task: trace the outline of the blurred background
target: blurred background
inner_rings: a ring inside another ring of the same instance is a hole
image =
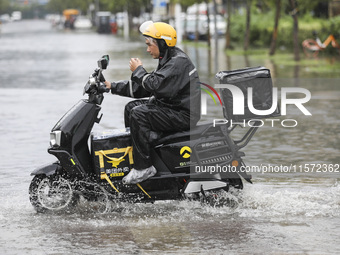
[[[72,1],[54,0],[0,0],[0,23],[14,22],[24,19],[47,19],[53,27],[61,29],[92,29],[100,33],[109,33],[122,35],[126,38],[136,34],[138,26],[144,21],[148,20],[169,22],[177,29],[179,43],[183,40],[203,40],[210,44],[210,38],[225,38],[224,48],[239,48],[245,50],[256,47],[268,48],[272,56],[278,46],[282,50],[286,49],[301,48],[301,42],[306,38],[318,36],[323,41],[331,34],[338,36],[340,29],[340,1],[334,0],[289,0],[285,1],[279,0],[123,0],[76,0]],[[294,51],[295,61],[299,59],[298,52]],[[331,46],[327,51],[333,51]]]

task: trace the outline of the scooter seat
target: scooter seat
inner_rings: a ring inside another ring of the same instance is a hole
[[[202,135],[208,131],[210,129],[216,129],[212,126],[214,125],[210,122],[199,122],[195,127],[189,130],[179,132],[162,134],[160,139],[157,139],[157,142],[154,144],[157,145],[161,144],[171,141],[171,142],[178,139],[182,139],[186,137],[194,136],[198,136]]]

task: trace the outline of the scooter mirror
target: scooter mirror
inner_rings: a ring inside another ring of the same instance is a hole
[[[103,70],[106,69],[109,63],[109,55],[103,55],[105,56],[101,56],[103,57],[97,61],[98,65],[99,68]]]

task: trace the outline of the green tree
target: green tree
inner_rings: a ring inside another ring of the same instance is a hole
[[[270,47],[269,55],[274,55],[275,53],[277,40],[278,34],[278,29],[280,16],[281,10],[281,0],[276,0],[276,7],[275,18],[274,27],[273,31],[271,44]]]
[[[82,13],[86,13],[88,9],[90,4],[94,2],[91,0],[75,0],[71,1],[57,0],[50,0],[47,5],[48,10],[52,12],[62,13],[64,9],[77,9],[81,11]]]
[[[110,11],[113,13],[120,12],[126,10],[134,16],[138,16],[140,14],[140,10],[144,8],[145,6],[149,6],[150,2],[149,0],[97,0],[99,5],[99,10],[104,11]],[[70,1],[60,0],[50,0],[48,3],[48,7],[50,11],[60,13],[64,10],[69,8],[76,9],[80,10],[81,12],[86,13],[90,5],[96,2],[93,0],[74,0]]]
[[[247,51],[249,46],[250,36],[250,32],[251,14],[251,10],[252,0],[246,0],[246,26],[244,40],[244,50]]]
[[[299,49],[298,32],[299,32],[298,23],[298,15],[297,0],[290,0],[290,3],[292,11],[289,13],[292,15],[293,19],[293,39],[294,55],[294,59],[295,61],[299,61],[300,60]]]
[[[226,40],[225,49],[229,49],[233,48],[231,47],[230,30],[231,12],[232,14],[231,9],[231,0],[226,0],[227,2],[227,7],[226,5],[227,11],[227,24],[225,38]]]
[[[188,7],[191,6],[196,3],[200,3],[203,1],[199,0],[174,0],[171,2],[175,3],[179,3],[181,6],[184,12],[186,12]]]
[[[317,12],[319,7],[323,4],[327,5],[328,4],[333,0],[309,0],[307,1],[299,1],[298,7],[299,11],[300,14],[304,14],[312,12]]]
[[[146,9],[150,9],[150,1],[148,0],[99,0],[100,10],[110,11],[113,13],[121,12],[127,10],[130,15],[134,16],[139,16],[142,10]]]
[[[10,1],[8,0],[0,0],[0,14],[3,14],[9,11],[10,7]]]

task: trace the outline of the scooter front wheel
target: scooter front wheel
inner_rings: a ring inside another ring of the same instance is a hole
[[[54,177],[49,177],[45,175],[36,175],[31,182],[29,189],[30,200],[32,204],[37,212],[48,212],[46,211],[56,212],[68,210],[78,202],[79,198],[78,194],[75,193],[73,189],[70,181],[60,176]]]

